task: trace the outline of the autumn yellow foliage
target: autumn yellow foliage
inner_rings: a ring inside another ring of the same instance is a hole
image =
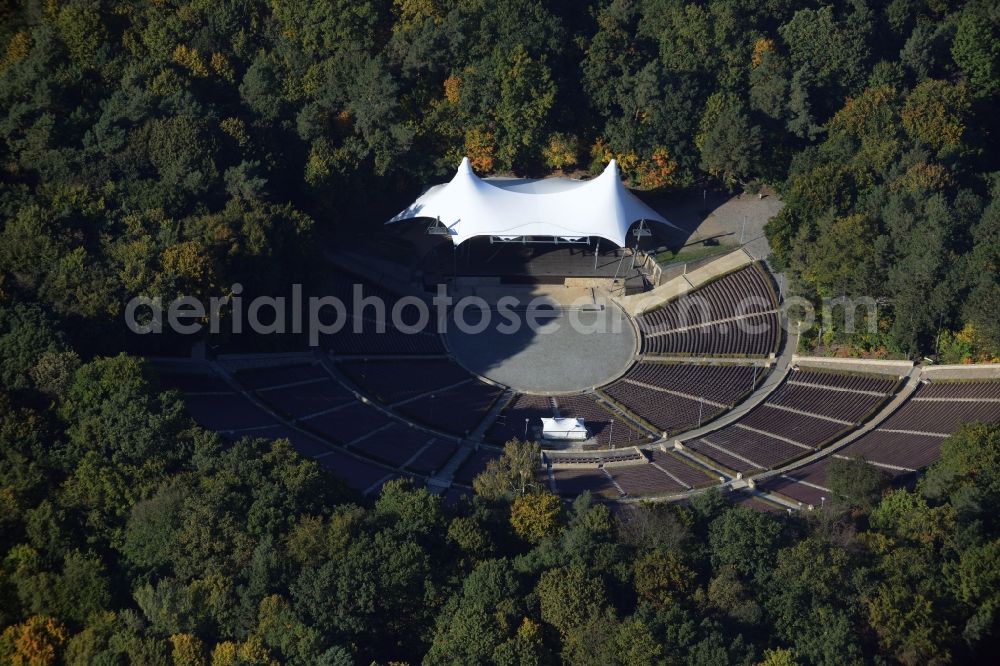
[[[189,48],[182,44],[176,46],[172,55],[174,62],[188,70],[193,76],[201,78],[209,76],[209,70],[202,56],[197,49]]]
[[[191,634],[175,634],[170,637],[170,641],[172,645],[172,651],[171,655],[174,666],[207,666],[207,661],[205,655],[204,646],[201,640],[197,637]]]
[[[4,71],[17,62],[25,58],[30,51],[31,43],[28,33],[23,31],[15,34],[8,43],[6,52],[0,60],[0,72]]]
[[[65,627],[53,618],[35,615],[21,623],[8,626],[0,637],[0,663],[16,666],[46,666],[57,663],[66,640],[67,634]]]
[[[456,75],[452,75],[444,80],[444,94],[447,101],[453,104],[457,104],[460,100],[461,86],[461,78]]]
[[[664,147],[656,147],[650,158],[641,162],[638,166],[636,177],[636,182],[639,187],[646,189],[658,189],[674,184],[673,176],[677,169],[677,162],[671,158],[668,149]]]
[[[494,133],[478,128],[474,128],[467,131],[465,135],[465,151],[474,170],[480,173],[489,173],[494,169],[496,145]]]
[[[775,46],[774,40],[769,38],[759,38],[755,42],[751,59],[751,66],[755,68],[760,65],[765,54],[774,50]]]
[[[965,131],[965,117],[970,107],[969,94],[964,83],[952,84],[946,81],[934,80],[927,80],[917,85],[907,98],[901,115],[903,126],[910,136],[935,149],[953,148],[959,146]]]
[[[554,169],[565,169],[576,165],[577,161],[577,156],[579,148],[577,138],[574,136],[556,132],[551,135],[549,142],[542,152],[546,165]]]
[[[521,537],[530,542],[537,542],[552,533],[556,529],[562,505],[560,499],[555,495],[547,493],[520,495],[514,502],[511,508],[510,523],[515,532]]]

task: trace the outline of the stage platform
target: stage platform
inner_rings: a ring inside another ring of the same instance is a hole
[[[507,306],[519,311],[524,310],[532,304],[543,304],[547,308],[566,311],[573,310],[599,310],[603,308],[604,295],[613,291],[609,288],[599,287],[585,287],[545,284],[504,284],[494,277],[460,277],[455,280],[454,287],[449,293],[456,299],[468,296],[480,297],[488,305],[495,308],[502,300]],[[601,294],[600,301],[597,293]]]
[[[631,267],[633,250],[602,246],[595,262],[595,246],[577,245],[520,244],[516,243],[491,244],[485,239],[473,239],[456,248],[449,242],[443,242],[426,254],[419,267],[427,277],[499,277],[501,284],[566,284],[568,280],[584,278],[623,279],[629,292],[642,291],[647,287],[639,271]]]

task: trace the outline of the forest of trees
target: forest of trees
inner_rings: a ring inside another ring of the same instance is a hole
[[[859,461],[836,463],[830,474],[831,496],[822,509],[799,516],[773,516],[731,504],[714,490],[684,506],[655,504],[614,511],[584,495],[568,506],[533,483],[537,444],[508,443],[508,453],[476,480],[476,497],[449,506],[423,488],[392,481],[373,502],[353,497],[319,464],[303,459],[284,441],[245,440],[224,448],[217,435],[193,427],[176,392],[162,393],[140,360],[124,355],[93,360],[47,388],[45,408],[16,405],[9,396],[0,397],[0,664],[232,666],[283,663],[306,666],[390,663],[531,665],[560,663],[638,666],[648,664],[847,664],[864,663],[946,664],[994,654],[1000,640],[1000,426],[971,426],[945,443],[942,458],[913,489],[891,490],[875,468]]]
[[[521,444],[477,482],[477,497],[449,507],[423,489],[391,483],[376,500],[362,500],[284,442],[244,441],[230,447],[192,424],[177,393],[163,392],[124,331],[122,309],[132,295],[222,295],[236,280],[257,293],[309,278],[321,242],[332,242],[345,222],[380,225],[367,211],[450,173],[464,153],[482,173],[596,170],[614,156],[635,188],[668,192],[715,184],[736,191],[768,183],[787,204],[767,228],[775,267],[786,272],[791,289],[810,298],[870,294],[882,304],[877,335],[848,334],[826,321],[822,343],[865,353],[981,360],[1000,357],[1000,179],[996,165],[1000,55],[1000,6],[991,0],[846,0],[826,3],[791,0],[328,0],[5,0],[0,3],[0,664],[362,664],[398,661],[433,664],[740,664],[951,663],[996,653],[1000,606],[1000,428],[970,427],[946,443],[942,460],[913,488],[895,489],[863,462],[837,463],[830,482],[836,491],[822,511],[777,517],[734,506],[712,491],[683,506],[655,505],[617,513],[583,495],[570,508],[531,484],[522,466],[533,454]]]

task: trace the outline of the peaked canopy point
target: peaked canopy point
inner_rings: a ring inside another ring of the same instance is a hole
[[[598,177],[587,181],[564,178],[526,179],[496,177],[483,179],[474,174],[469,159],[465,156],[450,182],[431,187],[412,204],[389,220],[387,224],[418,218],[438,219],[456,246],[473,237],[487,236],[511,239],[533,236],[571,239],[598,237],[610,241],[623,248],[626,244],[628,231],[632,224],[641,220],[659,223],[678,228],[636,197],[621,181],[616,161],[612,160]]]

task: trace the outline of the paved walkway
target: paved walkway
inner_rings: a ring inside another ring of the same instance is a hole
[[[472,455],[474,448],[470,446],[463,445],[458,447],[456,451],[436,475],[428,480],[428,484],[431,489],[438,493],[448,489],[451,485],[455,474],[468,457]]]
[[[616,305],[609,302],[603,311],[556,311],[557,316],[544,318],[533,328],[524,317],[516,313],[521,325],[507,332],[508,321],[501,315],[492,314],[488,325],[482,332],[470,327],[463,331],[457,326],[450,326],[446,334],[447,346],[455,361],[474,374],[524,393],[549,394],[579,393],[607,383],[622,374],[633,362],[637,346],[636,330]]]
[[[687,363],[701,365],[760,365],[764,367],[769,367],[772,363],[772,359],[744,357],[704,356],[703,357],[693,356],[679,356],[648,354],[643,354],[638,357],[637,361],[644,362]]]
[[[739,245],[741,240],[754,257],[764,260],[770,252],[764,232],[765,224],[780,211],[784,204],[773,192],[768,191],[762,198],[752,194],[747,194],[731,196],[727,193],[719,191],[707,191],[704,199],[698,189],[682,194],[674,194],[663,197],[650,197],[649,202],[670,221],[687,230],[689,235],[686,240],[686,245],[694,245],[709,239],[723,245]]]

